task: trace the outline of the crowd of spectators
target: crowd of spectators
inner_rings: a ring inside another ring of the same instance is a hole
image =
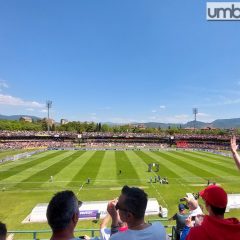
[[[73,142],[70,141],[66,142],[56,141],[52,141],[48,140],[50,141],[12,141],[0,142],[0,149],[4,150],[17,149],[28,149],[45,148],[72,148],[74,147]]]
[[[179,148],[199,149],[205,149],[222,150],[229,150],[229,144],[225,144],[211,143],[189,143],[189,142],[184,146]]]
[[[155,149],[165,148],[169,145],[165,144],[149,143],[139,143],[131,142],[133,143],[125,142],[89,142],[85,144],[86,147],[99,148],[157,148]]]
[[[47,147],[51,148],[74,147],[75,144],[85,144],[86,147],[106,147],[127,148],[162,148],[171,147],[195,149],[229,150],[229,136],[225,135],[197,134],[190,133],[188,134],[179,134],[169,135],[165,132],[160,134],[156,133],[123,133],[101,132],[85,132],[81,134],[77,134],[76,132],[44,131],[0,131],[0,148],[3,149],[36,148]],[[237,139],[240,136],[236,136]]]
[[[217,140],[229,140],[229,136],[227,135],[223,135],[207,134],[198,134],[191,133],[187,134],[175,134],[173,135],[176,140],[184,140],[189,139],[187,140],[195,139],[199,139],[206,140],[210,139]],[[236,136],[239,138],[240,136]]]
[[[0,131],[0,138],[3,137],[38,137],[42,136],[51,137],[77,137],[77,133],[73,132],[61,131],[11,131],[4,130]]]
[[[204,140],[208,139],[223,140],[228,140],[230,136],[226,135],[209,134],[181,133],[176,133],[172,135],[170,135],[166,132],[156,133],[136,133],[124,132],[120,133],[108,132],[84,132],[80,134],[82,138],[137,138],[169,138],[173,137],[173,139],[177,140],[196,139],[200,139]],[[75,138],[79,136],[79,133],[75,132],[65,131],[13,131],[3,130],[1,131],[0,132],[0,137],[29,137],[40,136],[63,137],[70,137]],[[240,138],[240,135],[235,137]]]

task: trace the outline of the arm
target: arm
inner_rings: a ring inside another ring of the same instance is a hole
[[[183,230],[181,235],[180,240],[185,240],[188,236],[190,230],[193,226],[193,221],[192,223],[191,218],[190,216],[186,219],[185,224],[185,226]]]
[[[107,210],[112,219],[111,230],[111,235],[117,232],[118,232],[120,218],[118,212],[115,207],[117,202],[118,201],[114,200],[108,203]]]
[[[240,158],[237,152],[238,146],[236,143],[236,136],[232,136],[230,141],[231,151],[233,156],[233,160],[234,159],[237,166],[240,171]]]
[[[174,215],[170,218],[169,217],[168,221],[175,220],[176,220],[176,214]]]
[[[104,218],[100,225],[100,229],[105,228],[106,228],[108,223],[111,219],[111,215],[110,217],[109,212]]]
[[[185,226],[183,230],[181,235],[180,240],[185,240],[187,237],[189,233],[190,229],[190,227],[186,226]]]

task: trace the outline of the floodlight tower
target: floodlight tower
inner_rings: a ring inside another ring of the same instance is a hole
[[[47,124],[48,132],[50,130],[50,126],[49,121],[50,120],[49,115],[50,108],[52,107],[52,101],[51,100],[47,100],[46,103],[47,110],[48,112]]]
[[[193,108],[194,120],[194,131],[196,128],[196,119],[197,121],[196,117],[198,113],[198,108]]]

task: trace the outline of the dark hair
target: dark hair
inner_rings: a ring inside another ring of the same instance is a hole
[[[78,201],[75,195],[72,191],[66,190],[68,191],[64,191],[56,193],[49,203],[47,210],[47,217],[48,223],[52,229],[53,231],[66,229],[65,228],[70,224],[72,218],[75,213],[78,213]]]
[[[122,194],[127,195],[131,188],[126,185],[124,186],[123,187],[121,191]]]
[[[7,234],[7,231],[6,224],[5,224],[1,222],[0,223],[0,237],[4,236],[4,238]]]
[[[124,206],[133,214],[135,218],[140,219],[144,217],[147,205],[148,197],[146,193],[142,190],[138,188],[134,187],[131,187],[131,188],[125,185],[122,189],[122,194],[126,196],[124,203]]]
[[[224,215],[226,208],[227,207],[223,208],[220,208],[210,205],[212,212],[216,215]]]

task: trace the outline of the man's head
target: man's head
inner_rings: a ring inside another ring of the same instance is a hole
[[[184,212],[185,210],[185,205],[183,204],[179,204],[178,206],[179,212]]]
[[[64,191],[56,193],[49,203],[47,210],[47,217],[48,223],[54,232],[64,230],[68,228],[74,229],[78,221],[79,213],[79,204],[78,200],[73,192],[66,190],[68,191]]]
[[[5,240],[7,236],[7,229],[5,224],[1,222],[0,223],[0,240]]]
[[[147,199],[147,194],[142,190],[138,188],[134,187],[123,186],[122,191],[117,204],[116,207],[119,211],[119,213],[121,220],[126,222],[135,220],[143,219],[145,214],[145,212],[147,205],[148,197]]]
[[[200,192],[200,196],[202,197],[205,202],[207,209],[210,212],[214,214],[212,215],[224,215],[226,209],[228,198],[227,199],[227,194],[224,190],[224,189],[216,185],[211,185],[209,186]],[[209,209],[210,206],[210,211]]]

